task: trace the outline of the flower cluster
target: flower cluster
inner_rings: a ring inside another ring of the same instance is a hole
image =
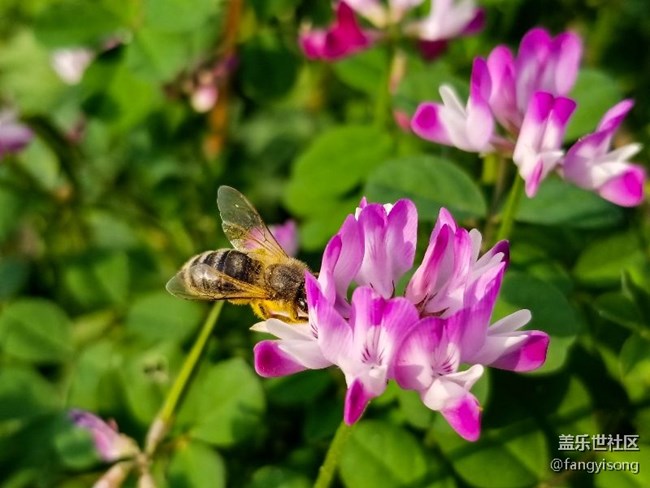
[[[482,28],[484,21],[484,11],[476,7],[473,0],[432,0],[429,14],[422,19],[405,22],[404,20],[409,11],[419,6],[425,0],[389,0],[385,6],[380,0],[341,0],[336,5],[336,18],[334,24],[325,29],[306,28],[300,35],[300,45],[308,58],[332,61],[346,57],[370,47],[385,38],[394,26],[400,28],[403,35],[417,39],[421,54],[427,59],[432,59],[444,51],[449,40],[456,37],[473,34]],[[355,14],[363,17],[375,27],[364,29],[360,25]]]
[[[583,188],[596,191],[604,198],[623,206],[634,206],[642,202],[645,173],[642,167],[626,162],[641,149],[638,144],[632,144],[610,151],[613,136],[633,104],[630,100],[621,101],[606,113],[594,133],[586,135],[565,152],[562,147],[566,127],[576,107],[576,102],[567,96],[575,83],[582,53],[581,39],[576,35],[568,31],[553,38],[545,29],[534,28],[524,36],[516,56],[506,46],[497,46],[486,59],[478,57],[474,60],[468,101],[465,105],[452,88],[446,85],[440,87],[442,104],[430,102],[421,103],[411,121],[412,130],[421,137],[437,143],[454,146],[465,151],[482,153],[496,151],[512,157],[526,183],[527,196],[534,196],[540,183],[553,169],[566,179]],[[497,122],[503,130],[497,132]]]
[[[477,230],[468,231],[458,226],[448,211],[442,208],[422,262],[408,281],[403,296],[396,296],[396,285],[413,265],[416,250],[417,210],[411,201],[403,199],[392,205],[369,204],[363,199],[355,215],[349,215],[338,232],[326,246],[318,279],[306,274],[306,291],[309,313],[309,322],[290,325],[273,318],[256,325],[254,329],[275,335],[279,339],[262,341],[255,346],[255,368],[260,375],[270,377],[336,365],[343,371],[348,388],[345,401],[344,421],[350,425],[358,420],[371,399],[383,394],[388,380],[396,380],[401,387],[418,391],[425,406],[440,412],[461,436],[470,440],[478,439],[480,430],[480,405],[470,390],[487,366],[517,371],[529,371],[540,367],[545,361],[549,338],[543,331],[519,331],[531,318],[530,311],[521,310],[488,326],[508,261],[508,242],[502,241],[480,256],[481,236]],[[357,286],[348,300],[348,290],[353,282]]]

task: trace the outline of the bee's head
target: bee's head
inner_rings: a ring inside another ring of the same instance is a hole
[[[305,286],[303,282],[298,289],[295,302],[297,311],[300,317],[308,317],[308,307],[306,297]]]

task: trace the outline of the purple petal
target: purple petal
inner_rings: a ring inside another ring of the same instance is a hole
[[[354,12],[345,2],[341,1],[337,7],[335,24],[325,30],[309,30],[302,33],[299,39],[301,47],[306,56],[311,59],[320,59],[332,61],[346,57],[369,47],[374,43],[374,33],[362,30],[357,22]]]
[[[484,59],[478,57],[474,59],[470,83],[470,98],[479,98],[483,100],[488,100],[492,91],[492,82],[487,63]]]
[[[315,309],[310,309],[310,321],[313,320],[317,324],[320,349],[324,358],[342,368],[341,361],[349,358],[354,352],[352,340],[352,330],[350,326],[337,311],[334,306],[325,301],[321,301]]]
[[[16,153],[23,149],[33,139],[33,133],[28,127],[18,122],[16,114],[12,111],[8,110],[3,110],[0,114],[0,158],[9,153]]]
[[[290,375],[307,369],[304,365],[300,364],[280,348],[280,341],[264,340],[255,345],[254,350],[254,363],[256,372],[263,377],[274,377]]]
[[[629,207],[640,205],[644,199],[644,189],[646,177],[646,172],[643,167],[636,165],[628,165],[628,169],[624,172],[612,178],[608,182],[601,186],[598,192],[602,197],[620,206]]]
[[[417,225],[418,221],[417,210],[414,204],[409,200],[402,199],[396,202],[388,214],[387,218],[386,239],[386,247],[388,252],[390,264],[389,270],[392,280],[395,282],[399,281],[403,274],[412,267],[415,254],[417,238]]]
[[[460,436],[469,441],[476,441],[480,435],[480,431],[481,409],[478,400],[472,394],[468,393],[460,398],[458,402],[451,407],[441,410],[441,413],[450,425]]]
[[[137,445],[132,439],[118,432],[115,422],[108,423],[92,413],[77,409],[71,409],[68,414],[70,419],[76,426],[86,430],[92,435],[95,449],[102,460],[109,462],[128,457],[134,456],[138,451]]]
[[[418,49],[423,59],[427,61],[431,61],[439,57],[446,52],[449,42],[448,40],[435,40],[431,41],[420,39],[418,39],[417,44]]]
[[[520,372],[525,372],[534,370],[543,365],[546,359],[550,338],[545,332],[539,331],[525,331],[523,336],[524,338],[518,347],[507,353],[502,355],[496,360],[488,365],[496,368]]]
[[[549,34],[546,30],[539,28],[534,28],[527,32],[522,39],[517,57],[515,61],[517,106],[520,113],[525,113],[534,92],[540,89],[538,78],[540,77],[543,72],[544,64],[547,60],[551,45],[551,38]]]
[[[298,251],[299,246],[297,226],[295,220],[289,219],[282,224],[271,225],[269,228],[272,234],[281,246],[289,256],[295,257]]]
[[[364,246],[363,260],[355,280],[359,285],[371,285],[373,289],[386,298],[392,297],[395,285],[406,271],[412,267],[415,250],[415,246],[417,234],[417,212],[413,203],[407,200],[400,200],[388,210],[384,206],[377,204],[369,204],[358,212],[358,222],[363,236]]]
[[[430,364],[434,361],[433,353],[439,346],[444,324],[441,319],[431,318],[425,318],[418,322],[411,330],[396,350],[394,363],[393,376],[402,388],[420,391],[426,390],[432,384],[434,377],[434,371]]]
[[[563,153],[561,149],[562,141],[568,120],[575,108],[575,104],[573,100],[562,97],[555,97],[551,94],[546,92],[536,92],[533,97],[527,109],[517,141],[513,155],[513,159],[526,183],[526,192],[529,197],[534,195],[541,181],[561,160]]]
[[[413,132],[424,139],[434,142],[446,145],[453,145],[447,131],[440,118],[440,112],[442,105],[430,102],[425,102],[420,104],[411,120],[411,128]]]
[[[548,347],[549,337],[546,333],[539,331],[522,331],[518,330],[530,321],[531,315],[528,310],[521,310],[501,319],[489,328],[483,347],[471,355],[468,350],[463,349],[463,361],[472,364],[483,364],[502,369],[517,371],[530,371],[539,367],[544,363]]]
[[[489,99],[490,106],[497,120],[509,131],[514,133],[521,124],[522,116],[517,107],[515,84],[515,74],[514,59],[511,50],[504,46],[497,46],[490,54],[487,60],[488,69],[492,83],[492,92]]]
[[[462,32],[462,35],[471,35],[479,32],[484,29],[486,18],[486,14],[485,9],[481,8],[477,8],[474,16],[470,22],[466,26]]]
[[[434,229],[422,262],[413,275],[406,288],[405,295],[412,303],[419,307],[426,306],[426,302],[432,299],[441,289],[453,272],[454,261],[453,232],[449,226],[444,226],[439,229]]]
[[[509,264],[510,260],[509,241],[507,240],[501,240],[494,245],[484,256],[493,256],[500,253],[504,256],[502,260],[505,264],[505,268],[507,268]]]
[[[607,131],[613,134],[618,129],[622,122],[634,105],[634,101],[631,99],[627,99],[620,102],[608,110],[601,119],[597,128],[597,132],[602,131]]]
[[[551,90],[556,95],[565,95],[569,93],[575,84],[582,55],[582,43],[579,36],[570,32],[566,32],[557,36],[552,44],[549,65],[547,68],[545,75],[546,80],[543,80],[540,89]]]
[[[366,392],[361,381],[355,380],[349,387],[346,394],[344,409],[344,421],[347,425],[351,425],[357,422],[362,415],[366,407],[373,396]]]

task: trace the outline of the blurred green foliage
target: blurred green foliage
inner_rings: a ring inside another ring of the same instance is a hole
[[[440,206],[447,206],[464,225],[481,227],[490,210],[491,188],[482,178],[482,163],[471,155],[426,143],[390,124],[376,124],[376,103],[386,70],[386,54],[377,48],[331,66],[304,60],[295,41],[302,22],[326,23],[331,13],[328,0],[247,1],[239,18],[228,18],[233,2],[222,0],[6,0],[0,4],[0,101],[16,110],[37,136],[23,153],[5,157],[0,165],[0,482],[5,487],[88,487],[107,469],[93,453],[91,442],[64,419],[67,408],[83,408],[117,421],[122,432],[142,441],[207,312],[207,306],[170,297],[162,287],[188,257],[200,251],[229,246],[221,231],[215,203],[217,186],[228,183],[248,195],[269,224],[293,217],[300,222],[303,259],[317,270],[323,246],[363,195],[378,202],[410,197],[420,209],[421,253]],[[539,373],[521,376],[493,371],[477,388],[485,410],[481,440],[467,444],[410,393],[391,389],[371,406],[344,451],[340,482],[346,487],[403,487],[650,486],[649,467],[642,464],[641,472],[553,473],[547,465],[557,455],[559,434],[640,434],[641,456],[650,450],[650,217],[648,205],[625,211],[559,180],[548,179],[534,199],[522,202],[512,239],[512,263],[496,313],[501,316],[521,307],[533,310],[532,328],[545,330],[553,337],[547,364]],[[160,487],[309,487],[341,417],[343,379],[333,371],[312,371],[288,378],[261,380],[252,369],[252,347],[259,338],[247,328],[257,320],[247,308],[227,306],[153,471]],[[566,137],[569,141],[592,129],[607,108],[624,96],[637,101],[622,137],[645,144],[639,161],[650,160],[650,18],[645,1],[552,0],[548,2],[485,0],[488,28],[478,36],[455,41],[440,61],[425,63],[409,50],[406,75],[389,104],[410,114],[419,101],[437,99],[437,86],[444,81],[466,91],[471,60],[501,43],[515,46],[526,30],[539,24],[557,32],[571,27],[584,37],[584,68],[573,93],[580,105]],[[226,55],[235,60],[221,81],[218,104],[206,115],[191,109],[188,87]],[[96,53],[79,84],[65,85],[50,66],[55,50],[82,46]],[[634,452],[573,453],[575,459],[639,460]]]

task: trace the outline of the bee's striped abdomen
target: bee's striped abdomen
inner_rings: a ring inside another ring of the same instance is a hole
[[[261,263],[251,258],[246,254],[236,250],[226,249],[225,250],[207,251],[198,255],[187,264],[187,277],[193,286],[205,293],[229,294],[239,291],[236,284],[230,281],[209,276],[205,273],[194,273],[190,272],[196,265],[203,264],[215,269],[224,275],[249,284],[255,284],[259,283],[263,271]]]

